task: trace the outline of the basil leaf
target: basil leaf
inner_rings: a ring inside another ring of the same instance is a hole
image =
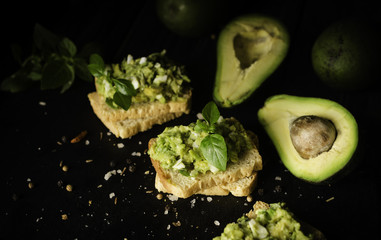
[[[132,99],[132,97],[128,95],[124,95],[119,92],[117,92],[113,95],[113,99],[114,103],[121,107],[122,109],[127,110],[128,110],[131,105]]]
[[[95,54],[91,54],[89,60],[89,64],[93,64],[98,65],[101,70],[102,68],[102,72],[105,68],[105,64],[103,59],[99,54],[93,53]]]
[[[209,124],[210,126],[217,122],[220,116],[220,113],[216,105],[213,101],[211,101],[207,104],[206,104],[202,111],[202,114],[204,118]]]
[[[74,67],[76,76],[82,80],[89,82],[91,82],[93,81],[93,77],[88,68],[87,63],[83,58],[75,58],[74,61]]]
[[[63,55],[69,57],[73,57],[75,56],[77,52],[77,48],[75,44],[69,39],[67,38],[63,38],[59,43],[58,48],[59,52]]]
[[[62,87],[60,92],[61,94],[65,92],[71,87],[74,82],[74,78],[75,80],[74,76],[73,78],[66,82]]]
[[[208,126],[205,122],[198,119],[194,128],[195,131],[198,132],[204,131],[208,131],[209,127]]]
[[[200,148],[203,155],[210,165],[211,165],[222,171],[226,171],[227,159],[227,149],[226,144],[224,139],[221,135],[217,134],[211,134],[207,136],[201,141],[201,143]]]
[[[136,95],[136,91],[134,87],[131,82],[131,81],[124,79],[113,79],[113,81],[118,92],[123,93],[121,94],[126,95],[135,96]]]
[[[22,92],[23,91],[29,88],[33,83],[33,81],[29,78],[25,74],[20,71],[17,72],[6,78],[1,82],[0,89],[3,91],[8,91],[12,93]]]
[[[185,176],[189,177],[190,175],[190,174],[187,170],[181,169],[183,170],[179,170],[179,173],[183,175],[184,176]]]
[[[114,103],[113,99],[111,98],[106,98],[106,101],[105,101],[107,105],[114,109],[117,109],[117,107]]]
[[[73,81],[75,76],[74,73],[74,68],[61,59],[55,59],[46,63],[42,72],[41,87],[42,90],[53,89],[60,87],[71,81]]]
[[[103,74],[103,70],[102,67],[101,69],[99,65],[95,64],[88,64],[87,67],[90,73],[95,77],[99,77],[105,75]]]
[[[55,51],[56,49],[57,44],[59,41],[59,37],[55,35],[55,34],[43,27],[39,24],[36,24],[34,28],[33,38],[36,46],[39,50],[46,53],[50,53]]]

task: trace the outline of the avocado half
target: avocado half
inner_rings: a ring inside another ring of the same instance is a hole
[[[288,32],[281,22],[271,17],[260,15],[243,15],[233,20],[225,26],[218,37],[217,48],[217,67],[213,96],[215,101],[222,107],[231,107],[241,103],[249,97],[277,68],[286,56],[289,45],[289,36]]]
[[[275,146],[282,161],[286,168],[295,176],[308,182],[319,183],[329,179],[347,166],[356,150],[358,143],[358,126],[356,121],[352,114],[345,108],[336,102],[327,99],[308,97],[303,97],[287,95],[276,95],[267,99],[264,105],[258,112],[258,118]],[[320,153],[316,156],[309,158],[302,157],[295,147],[292,140],[291,131],[294,121],[305,116],[312,116],[329,121],[334,126],[336,133],[334,141],[330,148]]]

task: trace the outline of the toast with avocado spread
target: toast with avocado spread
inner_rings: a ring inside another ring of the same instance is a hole
[[[234,118],[224,118],[220,117],[213,125],[207,126],[206,121],[202,119],[198,119],[196,123],[192,123],[187,126],[180,126],[168,127],[160,134],[156,138],[152,138],[148,144],[148,152],[156,172],[155,186],[159,191],[170,193],[182,198],[187,198],[194,194],[213,195],[227,195],[230,193],[236,196],[246,196],[250,194],[255,186],[257,178],[257,172],[262,169],[262,159],[257,148],[257,140],[255,134],[250,131],[246,131],[238,120]],[[226,158],[219,157],[224,154],[220,143],[223,143],[226,148]],[[215,136],[220,135],[223,140]],[[212,153],[212,159],[209,153]]]
[[[149,56],[135,59],[130,55],[120,63],[106,66],[100,57],[90,60],[89,69],[95,78],[95,83],[96,91],[87,94],[94,112],[106,127],[116,136],[122,138],[128,138],[140,132],[145,131],[151,128],[156,124],[162,124],[179,117],[190,112],[192,91],[189,78],[185,75],[183,66],[177,66],[165,56],[165,50],[160,53],[154,53]]]
[[[253,206],[253,208],[249,213],[245,214],[236,221],[226,225],[222,234],[212,239],[215,240],[226,240],[263,239],[267,240],[274,239],[313,240],[322,240],[326,238],[320,231],[305,223],[299,221],[295,219],[293,213],[288,210],[285,206],[285,203],[273,203],[269,204],[258,200]]]

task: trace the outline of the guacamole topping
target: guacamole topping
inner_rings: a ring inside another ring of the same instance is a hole
[[[113,99],[118,87],[111,81],[109,76],[115,79],[129,80],[136,92],[136,93],[132,98],[132,103],[151,102],[158,101],[164,103],[170,101],[179,101],[184,100],[184,95],[189,90],[189,86],[185,86],[191,81],[186,74],[185,76],[184,66],[180,66],[176,65],[166,57],[166,51],[164,50],[159,53],[154,53],[148,56],[134,59],[130,54],[120,63],[108,65],[103,75],[96,78],[97,92],[107,99]],[[119,107],[115,104],[110,104],[115,107]]]
[[[220,171],[205,159],[200,148],[201,142],[208,134],[208,132],[196,128],[196,123],[192,123],[187,126],[179,125],[181,126],[168,127],[160,134],[158,136],[155,143],[150,149],[148,153],[152,158],[160,162],[161,167],[164,169],[172,169],[178,171],[184,175],[189,176],[195,176],[211,171],[214,173]],[[221,116],[215,126],[216,127],[215,132],[223,136],[227,147],[228,162],[238,162],[241,153],[254,147],[252,142],[247,133],[239,121],[233,118],[222,118]]]
[[[284,207],[285,203],[275,203],[269,204],[269,208],[265,209],[259,209],[255,211],[254,218],[250,218],[249,216],[245,215],[241,217],[234,223],[228,223],[220,237],[216,237],[212,240],[254,240],[258,239],[273,240],[283,239],[304,240],[312,239],[312,236],[306,236],[300,229],[300,223],[293,218],[293,214]]]

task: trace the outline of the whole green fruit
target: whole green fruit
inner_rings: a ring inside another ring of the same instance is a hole
[[[380,77],[379,57],[381,53],[380,43],[379,29],[372,23],[362,19],[352,19],[343,19],[333,23],[324,30],[317,38],[312,48],[312,63],[314,71],[323,82],[332,87],[345,90],[354,90],[367,87]]]
[[[156,0],[156,13],[161,22],[171,31],[179,35],[189,37],[197,37],[210,32],[215,28],[220,20],[223,16],[226,8],[226,0],[219,1],[217,0]]]

